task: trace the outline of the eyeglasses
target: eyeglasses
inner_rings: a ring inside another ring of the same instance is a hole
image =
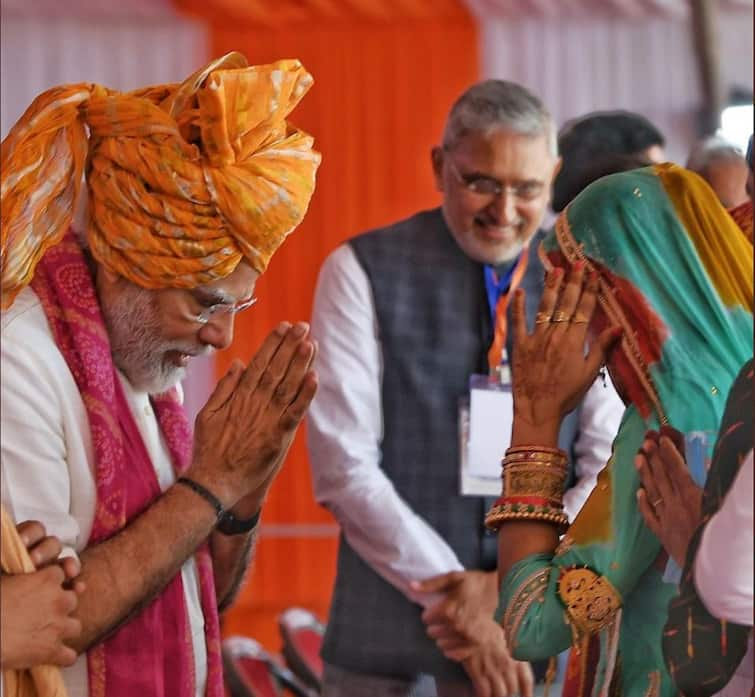
[[[218,317],[229,313],[233,315],[248,309],[254,305],[258,299],[253,296],[251,299],[242,303],[235,305],[224,303],[218,303],[207,307],[194,316],[194,320],[199,323],[204,325],[209,323],[213,317]]]
[[[466,175],[461,173],[453,159],[449,154],[445,159],[455,177],[468,191],[481,196],[497,197],[505,190],[517,199],[524,201],[532,201],[538,198],[543,192],[544,184],[536,181],[526,182],[512,186],[506,186],[496,179],[491,177],[476,175]]]

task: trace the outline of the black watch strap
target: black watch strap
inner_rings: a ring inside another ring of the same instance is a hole
[[[236,535],[250,533],[257,525],[260,518],[261,510],[254,515],[245,519],[239,519],[231,511],[226,511],[219,519],[216,529],[221,533],[225,535]]]

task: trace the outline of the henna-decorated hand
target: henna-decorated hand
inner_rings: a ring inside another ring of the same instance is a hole
[[[596,377],[607,356],[621,335],[620,328],[609,328],[600,334],[586,353],[587,330],[595,309],[598,287],[597,276],[584,277],[584,263],[578,262],[572,267],[567,283],[562,285],[563,270],[557,268],[548,273],[533,333],[528,333],[525,316],[525,294],[521,289],[516,292],[513,305],[514,342],[513,355],[514,437],[512,444],[537,443],[543,445],[555,441],[562,418],[576,407]]]

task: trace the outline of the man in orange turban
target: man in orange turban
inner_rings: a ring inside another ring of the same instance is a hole
[[[223,695],[218,612],[232,600],[247,564],[261,507],[315,391],[314,350],[307,324],[280,323],[247,366],[234,362],[198,416],[193,437],[182,408],[179,382],[191,357],[231,344],[235,314],[253,304],[254,285],[275,251],[306,213],[320,157],[312,148],[312,138],[286,121],[312,83],[312,78],[295,59],[250,68],[242,55],[232,52],[181,82],[121,93],[94,84],[65,85],[40,94],[3,142],[1,155],[2,405],[0,437],[4,503],[17,520],[39,519],[81,563],[81,592],[76,615],[82,634],[67,643],[82,656],[62,673],[69,695],[162,697]],[[71,228],[86,180],[87,221],[82,230]]]

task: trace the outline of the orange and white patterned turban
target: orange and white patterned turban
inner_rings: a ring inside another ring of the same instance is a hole
[[[262,274],[275,250],[302,220],[312,196],[320,154],[312,150],[313,138],[285,121],[312,84],[312,77],[297,60],[283,60],[265,66],[249,66],[243,55],[231,52],[181,82],[122,93],[94,84],[63,85],[40,94],[2,142],[0,167],[1,201],[2,307],[9,307],[20,290],[31,281],[36,265],[47,249],[60,241],[71,224],[85,170],[89,196],[87,237],[95,260],[143,288],[194,287],[229,275],[243,258]]]

